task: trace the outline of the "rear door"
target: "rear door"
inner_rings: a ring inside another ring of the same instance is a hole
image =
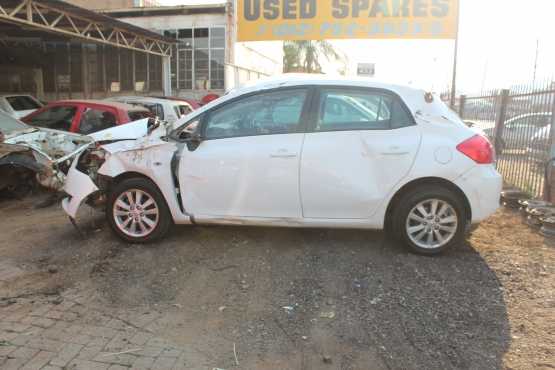
[[[406,106],[397,96],[387,91],[346,87],[321,87],[315,106],[317,118],[313,122],[312,132],[306,134],[302,151],[300,184],[303,213],[304,218],[355,219],[369,218],[393,188],[410,170],[419,147],[421,134]]]

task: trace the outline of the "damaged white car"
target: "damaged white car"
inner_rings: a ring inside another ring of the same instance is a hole
[[[82,201],[105,206],[107,220],[117,235],[129,242],[148,242],[164,236],[172,224],[222,224],[272,226],[388,229],[414,251],[433,255],[461,242],[469,225],[483,220],[498,208],[502,181],[494,166],[494,152],[488,140],[470,129],[437,98],[420,90],[364,80],[333,80],[318,76],[285,76],[236,90],[178,121],[174,130],[161,126],[141,138],[102,145],[87,150],[74,161],[68,175],[65,190],[70,196],[63,200],[63,208],[73,220]]]

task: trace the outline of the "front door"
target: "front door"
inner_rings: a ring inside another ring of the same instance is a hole
[[[197,148],[192,149],[184,148],[179,165],[179,179],[184,207],[187,212],[199,218],[203,216],[228,218],[241,217],[302,218],[299,190],[299,167],[301,150],[304,136],[302,129],[309,93],[307,89],[289,89],[274,91],[241,97],[207,112],[201,123],[203,140]]]
[[[323,88],[319,93],[318,118],[312,131],[306,134],[301,161],[301,195],[304,218],[353,219],[364,219],[369,218],[393,188],[409,171],[413,164],[420,142],[420,131],[409,112],[396,96],[379,91],[368,89],[336,88]]]

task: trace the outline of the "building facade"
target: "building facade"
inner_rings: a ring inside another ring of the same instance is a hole
[[[160,34],[177,42],[172,52],[170,72],[172,95],[198,99],[209,93],[221,94],[245,82],[267,76],[281,73],[283,68],[283,54],[282,41],[240,43],[236,41],[236,21],[233,1],[220,3],[213,3],[167,7],[134,8],[110,10],[100,10],[105,14],[131,24]]]

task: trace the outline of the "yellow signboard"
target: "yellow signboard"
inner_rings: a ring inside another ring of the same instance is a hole
[[[289,40],[354,39],[452,39],[457,37],[459,0],[237,0],[238,41]]]

